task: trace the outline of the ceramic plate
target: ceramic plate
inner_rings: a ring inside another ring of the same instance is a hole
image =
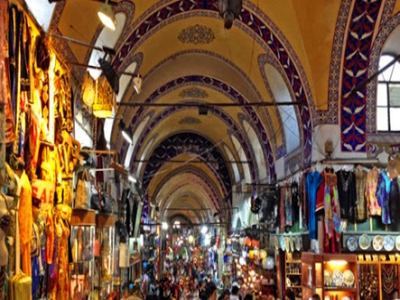
[[[373,247],[375,251],[379,251],[382,250],[383,246],[383,238],[379,235],[378,235],[374,237],[373,242]]]
[[[274,241],[275,249],[278,250],[279,250],[279,246],[278,237],[276,236],[274,236]]]
[[[348,296],[344,296],[344,298],[343,296],[341,300],[351,300]]]
[[[289,241],[289,237],[285,237],[284,239],[285,243],[285,248],[287,252],[290,252],[291,251]]]
[[[285,240],[283,236],[281,236],[280,239],[280,246],[283,251],[285,251],[286,247],[285,249]]]
[[[286,286],[289,287],[291,286],[291,282],[289,278],[286,278]]]
[[[353,272],[351,270],[347,270],[343,272],[343,276],[344,282],[347,287],[353,287],[355,279]]]
[[[370,240],[369,236],[366,234],[364,234],[360,236],[359,241],[359,245],[362,250],[367,250],[370,246],[371,241]]]
[[[269,270],[273,269],[275,265],[275,261],[273,257],[269,256],[267,258],[267,263],[266,261],[267,267],[268,271]]]
[[[347,249],[348,247],[349,251],[353,252],[357,250],[358,246],[358,242],[356,238],[354,236],[350,236],[347,240],[346,245],[347,243]]]
[[[324,280],[325,286],[329,287],[332,286],[332,275],[328,270],[324,270]]]
[[[342,272],[339,270],[335,270],[333,273],[332,279],[335,286],[337,287],[341,287],[343,286],[343,282],[344,280]]]
[[[386,251],[392,251],[394,249],[395,245],[395,241],[393,237],[389,235],[386,235],[384,239],[383,246]]]
[[[396,237],[396,248],[399,252],[400,251],[400,235]]]
[[[299,250],[300,252],[301,248],[300,236],[296,236],[295,239],[295,247],[298,252]],[[400,240],[400,235],[399,237],[399,242]]]
[[[290,238],[290,244],[291,252],[294,252],[295,251],[294,240],[292,235]]]

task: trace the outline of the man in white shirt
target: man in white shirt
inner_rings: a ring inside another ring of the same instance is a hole
[[[232,288],[231,294],[230,296],[230,300],[239,300],[239,287],[236,285],[235,284]]]

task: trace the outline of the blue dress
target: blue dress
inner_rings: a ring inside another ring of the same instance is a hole
[[[321,175],[318,171],[312,171],[314,172],[310,172],[307,174],[306,183],[306,190],[308,195],[309,203],[309,238],[312,239],[316,239],[317,237],[317,224],[315,210],[316,212],[316,205],[317,191],[319,187],[323,180],[322,176]]]

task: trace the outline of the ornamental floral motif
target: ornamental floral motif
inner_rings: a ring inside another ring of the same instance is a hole
[[[209,28],[203,25],[196,24],[196,25],[188,27],[188,28],[182,30],[178,36],[178,38],[182,43],[195,44],[195,45],[202,44],[208,44],[212,42],[215,38],[215,36],[211,28]]]
[[[192,117],[185,117],[187,118],[182,118],[179,122],[179,124],[188,124],[192,125],[197,124],[201,124],[201,121],[199,119]]]
[[[192,88],[184,89],[179,95],[180,97],[185,98],[201,98],[203,99],[208,97],[208,93],[205,90],[194,87]]]

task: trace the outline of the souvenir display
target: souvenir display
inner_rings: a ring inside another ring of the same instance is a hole
[[[339,270],[334,270],[332,277],[332,281],[334,285],[334,286],[339,287],[343,286],[344,279],[343,277],[343,273]]]
[[[349,251],[353,252],[357,250],[358,246],[358,242],[356,238],[353,236],[352,236],[347,239],[347,246],[349,250]]]
[[[328,270],[324,270],[324,280],[325,286],[332,286],[333,282],[332,274]]]
[[[350,270],[345,270],[343,273],[343,277],[345,286],[349,287],[353,287],[355,279],[353,272]]]
[[[379,235],[378,235],[374,237],[373,242],[373,247],[375,251],[381,251],[383,247],[384,242],[383,238]]]
[[[383,246],[386,251],[392,251],[395,247],[395,240],[392,236],[388,235],[384,237]]]
[[[366,250],[370,247],[371,241],[368,235],[366,234],[362,234],[359,239],[359,245],[362,250]]]
[[[296,251],[300,251],[301,249],[301,243],[300,238],[301,237],[297,236],[295,238],[295,245]]]
[[[280,237],[280,247],[284,252],[286,249],[285,237],[281,236],[283,237]]]
[[[396,239],[396,250],[400,251],[400,236],[397,236]]]

